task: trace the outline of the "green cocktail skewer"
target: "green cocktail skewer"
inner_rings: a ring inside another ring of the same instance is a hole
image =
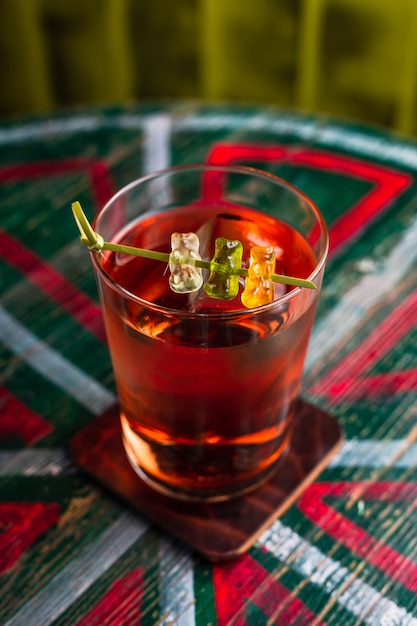
[[[92,251],[97,252],[104,250],[112,251],[147,258],[169,263],[170,254],[141,248],[108,242],[105,241],[102,236],[95,232],[84,213],[79,202],[75,202],[71,204],[74,217],[80,232],[80,241]],[[271,278],[272,282],[313,289],[317,288],[313,282],[305,279],[272,273]],[[191,260],[196,267],[211,270],[215,269],[221,271],[222,266],[219,264],[214,268],[212,262],[200,260]],[[248,277],[248,269],[241,267],[236,269],[234,273],[244,277]],[[190,259],[185,259],[188,264],[190,264]]]

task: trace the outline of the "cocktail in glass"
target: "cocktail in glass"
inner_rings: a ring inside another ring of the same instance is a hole
[[[274,283],[274,301],[248,309],[240,301],[246,278],[240,275],[239,295],[232,299],[210,298],[203,287],[194,293],[176,293],[169,287],[169,267],[160,261],[107,250],[91,253],[99,291],[119,398],[122,436],[127,457],[139,476],[158,491],[177,498],[213,501],[229,498],[256,488],[277,470],[289,447],[294,412],[328,249],[328,235],[323,217],[310,199],[288,183],[268,173],[245,167],[191,165],[170,169],[140,178],[118,192],[99,213],[93,227],[106,241],[169,253],[172,232],[198,234],[202,259],[213,259],[215,239],[239,240],[243,246],[242,266],[247,269],[252,246],[273,246],[276,256],[275,273],[312,280],[317,290]],[[209,273],[203,270],[205,282]]]

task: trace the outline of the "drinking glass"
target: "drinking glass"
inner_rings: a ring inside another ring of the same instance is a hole
[[[274,282],[274,301],[248,310],[241,304],[240,295],[230,300],[208,297],[203,286],[197,293],[177,294],[169,288],[169,266],[161,261],[112,251],[91,252],[118,393],[123,444],[130,463],[139,476],[154,489],[175,498],[215,501],[230,498],[256,488],[278,470],[290,444],[293,418],[328,249],[328,236],[325,221],[314,203],[294,186],[267,172],[240,166],[185,165],[153,173],[124,186],[101,210],[94,223],[95,231],[108,241],[169,253],[172,232],[198,234],[201,258],[211,261],[218,236],[243,243],[243,266],[248,267],[251,246],[273,246],[277,257],[275,272],[310,279],[318,288],[291,287]],[[240,293],[246,280],[240,276]],[[203,269],[205,282],[209,273]]]

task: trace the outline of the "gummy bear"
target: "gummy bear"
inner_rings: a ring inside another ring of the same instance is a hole
[[[248,276],[245,282],[245,287],[241,297],[243,305],[248,308],[253,308],[273,301],[274,297],[274,286],[271,280],[271,275],[275,269],[275,252],[272,246],[265,247],[259,246],[252,246],[250,253],[250,265],[248,269]]]
[[[201,259],[199,252],[199,241],[198,236],[194,233],[180,233],[176,232],[171,234],[171,246],[172,250],[169,257],[169,267],[171,274],[169,281],[169,285],[174,292],[183,294],[198,291],[201,287],[203,283],[202,270],[194,265],[193,261]]]
[[[237,240],[230,240],[223,238],[217,238],[215,241],[215,252],[210,264],[210,274],[208,279],[204,286],[205,292],[209,297],[228,300],[233,298],[238,294],[239,286],[239,275],[235,273],[235,270],[241,267],[241,263],[243,252],[243,245]]]

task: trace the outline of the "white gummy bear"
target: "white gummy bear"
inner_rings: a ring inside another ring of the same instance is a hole
[[[171,245],[172,251],[169,258],[169,267],[171,274],[169,281],[170,288],[175,292],[183,294],[198,291],[201,287],[203,283],[202,270],[193,264],[193,261],[202,259],[199,253],[199,237],[194,233],[180,233],[176,232],[171,234]]]

